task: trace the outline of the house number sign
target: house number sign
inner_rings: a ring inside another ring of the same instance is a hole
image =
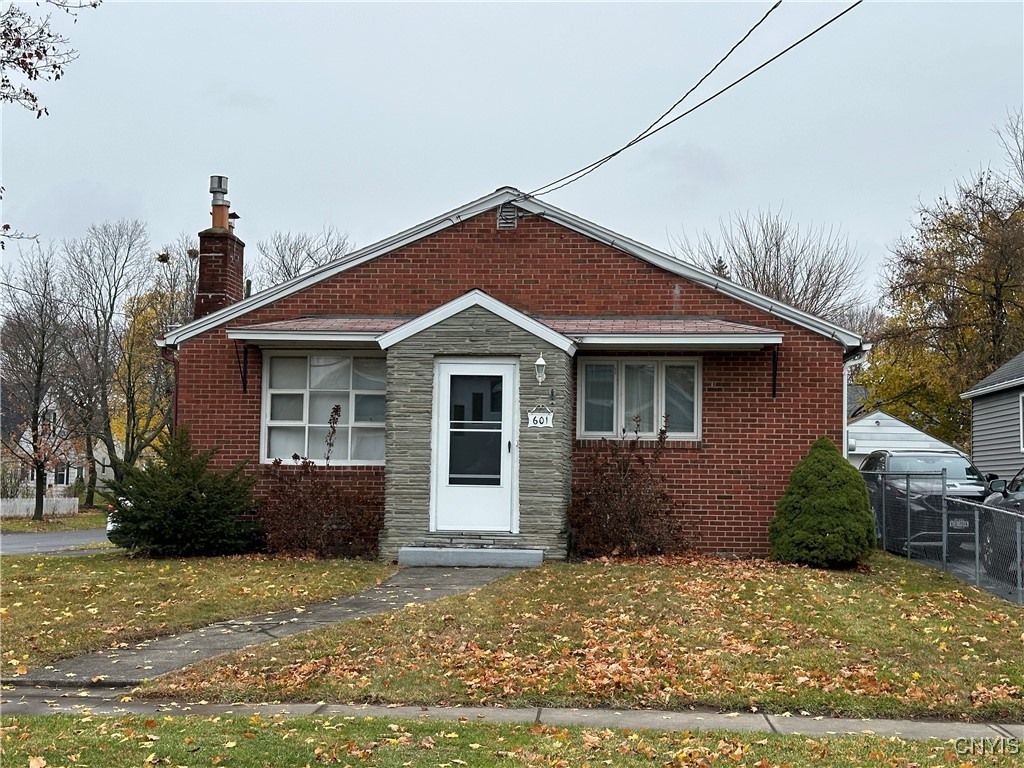
[[[543,406],[539,406],[527,412],[528,419],[527,426],[531,428],[553,428],[553,411]]]

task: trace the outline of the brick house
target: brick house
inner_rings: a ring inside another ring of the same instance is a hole
[[[822,434],[845,445],[845,366],[862,354],[861,337],[506,187],[269,290],[242,298],[243,244],[230,227],[223,177],[214,177],[213,227],[200,233],[200,275],[195,320],[166,334],[160,342],[177,360],[176,419],[189,427],[197,447],[221,446],[217,459],[224,467],[246,459],[258,474],[257,493],[268,489],[268,464],[276,457],[322,457],[330,407],[343,406],[330,471],[339,483],[374,497],[384,510],[381,557],[402,562],[479,563],[564,559],[573,465],[602,438],[614,439],[638,417],[640,432],[652,440],[667,417],[668,441],[663,465],[681,532],[703,551],[756,555],[767,552],[767,523],[797,461]]]

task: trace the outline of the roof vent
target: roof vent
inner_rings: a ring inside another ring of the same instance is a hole
[[[497,230],[514,230],[517,228],[518,216],[518,209],[512,204],[507,202],[501,204],[497,210]]]

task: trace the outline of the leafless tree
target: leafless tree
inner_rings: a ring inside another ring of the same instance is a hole
[[[1000,174],[1002,179],[1013,191],[1018,201],[1024,198],[1024,108],[1018,107],[1014,110],[1008,110],[1006,119],[1001,126],[997,126],[994,131],[1003,150],[1007,168]]]
[[[154,278],[153,290],[160,300],[158,310],[161,316],[158,325],[161,333],[190,321],[193,317],[198,278],[199,251],[198,240],[194,235],[182,232],[173,242],[164,246],[156,256],[157,266]]]
[[[125,346],[131,337],[126,307],[129,298],[147,293],[152,288],[152,278],[156,263],[150,250],[146,225],[140,221],[123,219],[90,226],[84,237],[63,243],[65,271],[71,276],[69,294],[73,297],[71,312],[74,328],[73,337],[82,347],[68,358],[84,385],[91,381],[95,387],[95,417],[90,420],[95,437],[103,443],[114,464],[116,477],[121,475],[116,459],[132,463],[146,446],[139,447],[135,435],[130,434],[134,417],[123,410],[126,406],[124,394],[118,390],[117,377],[128,353],[137,348]],[[123,432],[124,445],[119,445],[118,432]]]
[[[66,66],[77,58],[77,51],[71,47],[70,40],[55,27],[51,13],[36,17],[26,9],[27,3],[8,2],[0,15],[0,103],[16,104],[36,113],[37,118],[47,114],[47,108],[40,106],[33,84],[42,81],[55,81],[62,77]],[[73,16],[81,9],[98,7],[101,0],[46,0],[46,4]]]
[[[353,250],[347,234],[340,232],[334,225],[325,225],[319,233],[274,232],[268,240],[260,241],[256,245],[260,258],[253,272],[253,284],[261,289],[279,284],[344,256]]]
[[[60,80],[65,66],[77,57],[77,52],[71,47],[69,39],[54,28],[51,14],[35,17],[26,9],[27,3],[7,2],[0,16],[0,104],[16,104],[34,112],[37,118],[48,113],[46,107],[40,105],[34,85],[41,81]],[[59,9],[72,16],[76,15],[78,10],[88,7],[94,8],[100,6],[101,0],[46,0],[46,4]],[[8,223],[0,223],[0,250],[4,249],[8,240],[35,239],[35,235],[27,234]],[[0,185],[0,201],[5,190]]]
[[[65,458],[69,447],[69,435],[61,413],[56,407],[55,393],[59,380],[59,341],[64,329],[65,308],[62,304],[56,278],[58,262],[55,248],[35,244],[21,257],[19,274],[4,273],[4,283],[8,293],[4,305],[0,354],[7,410],[0,434],[5,451],[30,467],[35,473],[35,496],[34,519],[43,520],[43,501],[47,486],[47,474],[55,462]]]
[[[817,227],[802,228],[778,212],[769,210],[752,215],[733,215],[727,222],[722,220],[718,237],[706,231],[691,242],[685,235],[675,241],[673,250],[680,258],[803,311],[837,322],[855,312],[863,302],[861,294],[863,257],[858,256],[845,235],[835,228]]]

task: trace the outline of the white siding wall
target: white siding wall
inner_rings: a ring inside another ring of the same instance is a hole
[[[974,463],[984,472],[996,473],[1002,478],[1011,478],[1024,464],[1024,454],[1021,450],[1021,394],[1024,388],[1016,388],[974,398],[973,405],[972,441]]]

